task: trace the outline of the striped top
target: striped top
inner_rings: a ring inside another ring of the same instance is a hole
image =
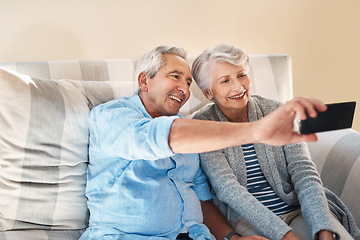
[[[270,186],[262,172],[258,161],[254,146],[253,144],[241,145],[244,156],[246,166],[247,182],[247,190],[259,201],[277,215],[281,216],[294,210],[300,206],[290,206],[281,199],[279,197]]]

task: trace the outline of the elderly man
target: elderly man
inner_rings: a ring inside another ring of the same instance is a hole
[[[214,239],[214,235],[218,239],[266,239],[258,236],[242,237],[235,234],[229,224],[212,203],[207,180],[199,165],[198,153],[251,142],[258,142],[279,145],[301,141],[316,141],[316,135],[298,135],[293,129],[293,121],[297,113],[303,120],[306,116],[305,111],[311,116],[317,115],[315,109],[322,111],[327,107],[317,100],[304,98],[294,99],[258,122],[246,123],[230,123],[184,119],[178,114],[179,110],[190,97],[189,87],[192,81],[190,70],[185,58],[186,53],[182,48],[160,46],[142,57],[138,65],[138,76],[139,92],[132,97],[116,99],[95,107],[89,117],[90,141],[89,151],[90,161],[88,169],[88,182],[86,191],[90,213],[89,227],[80,239],[160,239]]]

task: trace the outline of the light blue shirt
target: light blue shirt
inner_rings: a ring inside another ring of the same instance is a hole
[[[202,222],[203,218],[200,201],[212,199],[206,177],[200,168],[198,154],[174,154],[168,144],[168,136],[172,122],[181,115],[165,117],[152,118],[146,111],[138,95],[135,95],[131,98],[119,98],[98,106],[91,111],[89,118],[89,127],[90,135],[88,177],[86,192],[90,212],[89,227],[80,239],[95,239],[173,239],[186,228],[189,232],[189,236],[195,239],[214,239],[207,228]]]

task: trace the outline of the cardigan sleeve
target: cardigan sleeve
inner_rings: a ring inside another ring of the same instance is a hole
[[[323,186],[319,175],[314,164],[310,158],[306,143],[298,143],[284,146],[284,150],[286,158],[288,170],[293,185],[299,201],[302,213],[308,224],[312,232],[313,236],[321,230],[329,230],[335,232],[335,229],[331,222],[331,213],[329,209],[327,199],[325,195]]]

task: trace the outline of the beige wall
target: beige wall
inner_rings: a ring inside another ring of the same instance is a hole
[[[143,53],[160,44],[179,45],[187,49],[190,56],[195,56],[205,49],[218,43],[227,42],[241,47],[251,54],[289,54],[293,60],[294,94],[311,96],[319,98],[326,102],[356,100],[360,106],[360,9],[360,0],[238,0],[86,0],[0,0],[0,61],[28,61],[70,59],[137,58]],[[360,107],[358,106],[353,128],[360,132]]]

